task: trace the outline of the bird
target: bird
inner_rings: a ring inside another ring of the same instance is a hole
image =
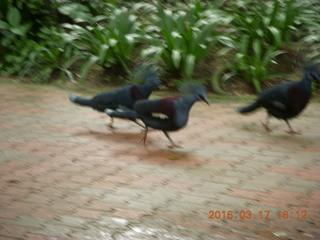
[[[106,109],[105,112],[108,116],[115,118],[117,118],[129,120],[133,121],[135,123],[143,128],[145,128],[142,124],[138,122],[138,118],[139,120],[140,118],[136,111],[126,108],[122,106],[121,106],[115,110],[110,109]]]
[[[141,141],[146,145],[146,140],[149,127],[150,128],[160,130],[162,130],[164,134],[171,143],[170,148],[178,148],[182,147],[176,144],[175,144],[167,132],[178,130],[186,126],[189,117],[189,113],[191,108],[196,101],[203,101],[209,105],[210,105],[206,95],[205,89],[202,85],[198,84],[190,83],[191,84],[186,84],[182,87],[181,91],[188,94],[188,96],[178,97],[168,97],[160,99],[148,100],[140,100],[136,102],[134,106],[134,110],[145,125],[144,135]]]
[[[159,80],[156,72],[150,72],[145,75],[145,79],[144,84],[135,84],[126,86],[110,91],[101,93],[89,99],[77,96],[73,94],[69,94],[69,100],[74,103],[77,104],[90,107],[100,112],[104,112],[108,109],[115,110],[120,108],[118,107],[123,107],[128,109],[132,109],[136,101],[144,99],[148,99],[152,92],[155,87],[161,84],[161,81]],[[111,116],[111,120],[108,126],[113,129],[114,116]]]
[[[257,109],[261,107],[266,109],[267,115],[265,123],[261,123],[267,132],[272,132],[272,130],[269,126],[270,117],[274,117],[283,121],[284,119],[289,129],[285,131],[289,134],[300,134],[300,132],[293,129],[290,124],[289,120],[299,115],[302,111],[307,105],[312,95],[312,82],[320,82],[319,68],[314,64],[307,65],[304,69],[304,75],[301,81],[295,82],[291,82],[279,84],[269,88],[260,93],[260,94],[255,101],[246,107],[238,108],[237,111],[242,114],[250,113]]]

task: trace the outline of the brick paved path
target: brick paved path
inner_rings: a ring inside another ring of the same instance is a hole
[[[149,134],[147,149],[140,143],[141,129],[133,123],[117,120],[114,125],[119,128],[114,132],[109,131],[105,125],[107,117],[88,108],[80,107],[69,103],[67,96],[69,92],[50,87],[22,85],[0,84],[0,240],[23,239],[33,240],[88,239],[136,239],[141,240],[152,239],[169,240],[214,239],[220,240],[239,239],[320,239],[320,220],[319,216],[320,202],[320,104],[311,104],[299,119],[293,120],[293,126],[303,132],[302,136],[288,136],[283,131],[286,127],[284,123],[276,120],[272,120],[273,133],[269,134],[263,131],[259,122],[266,116],[262,110],[247,117],[236,114],[233,109],[240,103],[214,103],[209,107],[202,103],[197,103],[192,110],[188,127],[170,136],[184,147],[178,150],[167,149],[168,141],[161,132],[154,131]],[[210,219],[210,211],[221,211],[214,214],[221,219]],[[282,218],[278,217],[277,211],[282,211]]]

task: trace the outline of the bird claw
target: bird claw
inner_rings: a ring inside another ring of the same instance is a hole
[[[293,130],[286,130],[285,132],[291,135],[300,135],[301,133],[301,132]]]
[[[181,146],[176,144],[172,144],[172,145],[167,146],[170,148],[183,148]]]
[[[263,123],[262,124],[266,131],[270,133],[271,131],[272,133],[272,129],[270,128],[269,127],[267,124]]]
[[[107,127],[111,130],[116,130],[117,128],[110,124],[108,124]]]

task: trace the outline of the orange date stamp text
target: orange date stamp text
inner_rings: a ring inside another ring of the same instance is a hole
[[[295,211],[288,211],[286,210],[282,211],[278,211],[275,213],[271,213],[271,211],[265,211],[267,210],[255,212],[249,210],[233,211],[229,210],[231,211],[209,211],[209,219],[243,219],[241,220],[250,219],[265,219],[265,220],[275,216],[279,219],[285,219],[283,220],[294,219],[302,219],[300,220],[308,219],[307,216],[307,211],[303,210]]]

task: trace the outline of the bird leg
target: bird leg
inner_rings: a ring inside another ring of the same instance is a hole
[[[181,146],[174,143],[170,136],[169,135],[166,131],[163,131],[163,132],[165,135],[169,140],[171,144],[171,145],[167,147],[171,148],[181,148]]]
[[[263,128],[264,127],[267,132],[272,132],[272,130],[273,129],[269,128],[270,115],[268,114],[264,124],[262,121]]]
[[[117,129],[113,126],[114,120],[114,119],[115,118],[111,117],[110,122],[108,125],[108,127],[112,130]]]
[[[146,146],[146,142],[145,144],[146,140],[148,131],[148,127],[146,126],[144,130],[144,135],[142,139],[141,138],[141,143],[143,140],[144,146]]]
[[[297,134],[302,134],[298,131],[293,130],[293,129],[290,124],[288,120],[286,119],[285,121],[287,124],[289,128],[290,129],[286,131],[287,133],[292,135]]]
[[[141,127],[145,129],[145,126],[144,126],[136,120],[134,122]]]

